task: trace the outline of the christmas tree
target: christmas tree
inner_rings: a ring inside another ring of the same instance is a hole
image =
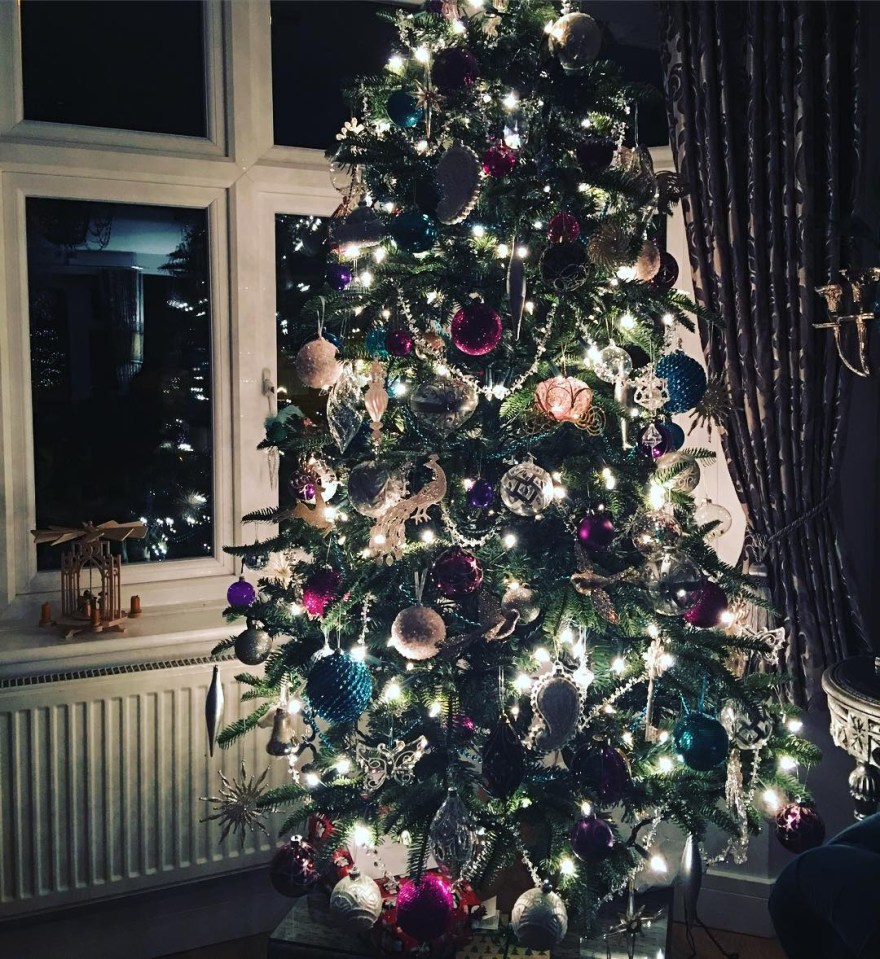
[[[276,524],[277,533],[230,548],[255,573],[231,586],[229,618],[248,618],[248,629],[216,648],[264,670],[238,676],[256,711],[219,734],[224,747],[276,712],[269,752],[288,757],[291,781],[258,797],[258,806],[286,808],[285,836],[313,815],[334,840],[285,843],[272,866],[276,885],[292,895],[307,890],[340,845],[391,836],[409,848],[408,876],[382,890],[396,905],[380,919],[381,899],[370,877],[340,878],[330,906],[353,925],[389,924],[410,945],[450,935],[457,902],[515,864],[525,865],[534,884],[516,902],[510,926],[525,946],[548,948],[572,928],[589,929],[601,905],[654,863],[656,826],[672,821],[690,838],[691,864],[710,828],[730,834],[727,851],[740,857],[748,840],[780,806],[780,838],[794,849],[813,841],[820,824],[794,771],[818,758],[776,693],[783,679],[757,665],[777,657],[780,634],[747,625],[759,597],[739,571],[721,562],[710,544],[726,516],[711,503],[698,509],[692,495],[709,452],[690,448],[672,415],[719,406],[699,362],[680,350],[677,331],[709,318],[674,287],[679,269],[660,244],[675,178],[654,173],[648,152],[633,140],[633,109],[640,96],[602,56],[603,30],[587,13],[538,0],[459,5],[434,0],[422,12],[392,15],[401,37],[384,73],[351,91],[356,114],[338,137],[330,172],[344,199],[328,228],[333,260],[321,292],[300,310],[294,366],[305,395],[268,420],[264,446],[281,452],[285,466],[280,506],[244,517],[245,524]],[[291,730],[293,713],[311,730],[301,743]]]

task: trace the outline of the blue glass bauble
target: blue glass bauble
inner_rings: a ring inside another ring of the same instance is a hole
[[[706,374],[700,363],[682,351],[678,350],[662,357],[656,366],[656,375],[666,380],[670,398],[664,408],[664,412],[679,413],[695,408],[705,393],[707,384]]]
[[[352,723],[358,719],[369,703],[372,693],[372,678],[367,665],[338,650],[317,660],[310,670],[306,685],[306,694],[312,709],[318,717],[334,725]]]
[[[392,219],[389,226],[388,232],[399,248],[405,252],[414,253],[426,252],[432,248],[437,240],[438,230],[436,222],[429,216],[417,210],[410,210],[401,213]]]
[[[424,114],[424,110],[414,95],[405,91],[395,91],[389,96],[386,105],[389,118],[397,125],[406,129],[413,128],[421,121]]]
[[[373,328],[366,334],[365,341],[365,345],[368,353],[372,356],[382,359],[386,359],[389,355],[387,350],[385,341],[387,334],[387,330],[383,328]]]
[[[667,451],[678,451],[684,446],[686,437],[683,428],[673,421],[669,421],[658,426],[659,431],[667,438]]]
[[[673,740],[676,750],[683,758],[686,765],[695,771],[710,771],[726,760],[729,747],[728,734],[719,720],[700,712],[692,712],[679,719],[673,730]]]

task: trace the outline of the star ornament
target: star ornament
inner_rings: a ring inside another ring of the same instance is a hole
[[[266,811],[258,806],[259,801],[267,791],[265,783],[269,771],[268,766],[258,778],[247,777],[244,762],[241,763],[240,777],[230,780],[220,770],[221,788],[218,796],[200,797],[200,801],[214,804],[216,810],[199,822],[218,821],[223,825],[219,842],[223,843],[231,831],[238,838],[243,848],[247,832],[254,832],[259,829],[269,839],[269,833],[262,820]]]

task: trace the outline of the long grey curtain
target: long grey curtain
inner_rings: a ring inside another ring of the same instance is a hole
[[[679,174],[697,299],[720,317],[720,327],[701,330],[710,374],[723,377],[733,406],[725,424],[725,451],[738,493],[747,510],[753,539],[768,566],[771,592],[790,636],[786,667],[793,677],[792,698],[804,704],[819,693],[822,669],[861,645],[863,632],[835,513],[842,434],[847,409],[847,382],[829,332],[812,328],[824,315],[815,288],[835,278],[838,268],[852,264],[851,221],[859,179],[864,98],[860,27],[863,5],[849,2],[660,2],[661,41],[672,147]]]

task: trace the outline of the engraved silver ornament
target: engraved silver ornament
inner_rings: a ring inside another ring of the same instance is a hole
[[[345,927],[356,932],[364,932],[370,930],[382,913],[382,896],[378,885],[370,876],[360,874],[356,866],[334,886],[330,900],[330,912]]]
[[[656,461],[657,479],[673,491],[688,493],[693,492],[699,484],[701,476],[700,466],[694,458],[678,451],[663,453]]]
[[[529,735],[530,741],[534,748],[541,753],[548,753],[559,749],[572,738],[577,729],[583,705],[583,690],[558,662],[552,671],[544,675],[533,687],[531,700],[534,717]]]
[[[567,911],[561,898],[550,890],[549,884],[545,883],[543,887],[529,889],[516,900],[511,915],[511,925],[519,941],[528,948],[539,951],[548,950],[562,941],[566,934],[568,926]]]
[[[454,879],[460,879],[471,861],[474,849],[475,837],[469,814],[456,789],[450,788],[445,799],[434,818],[429,829],[429,835],[432,853],[438,865]]]

